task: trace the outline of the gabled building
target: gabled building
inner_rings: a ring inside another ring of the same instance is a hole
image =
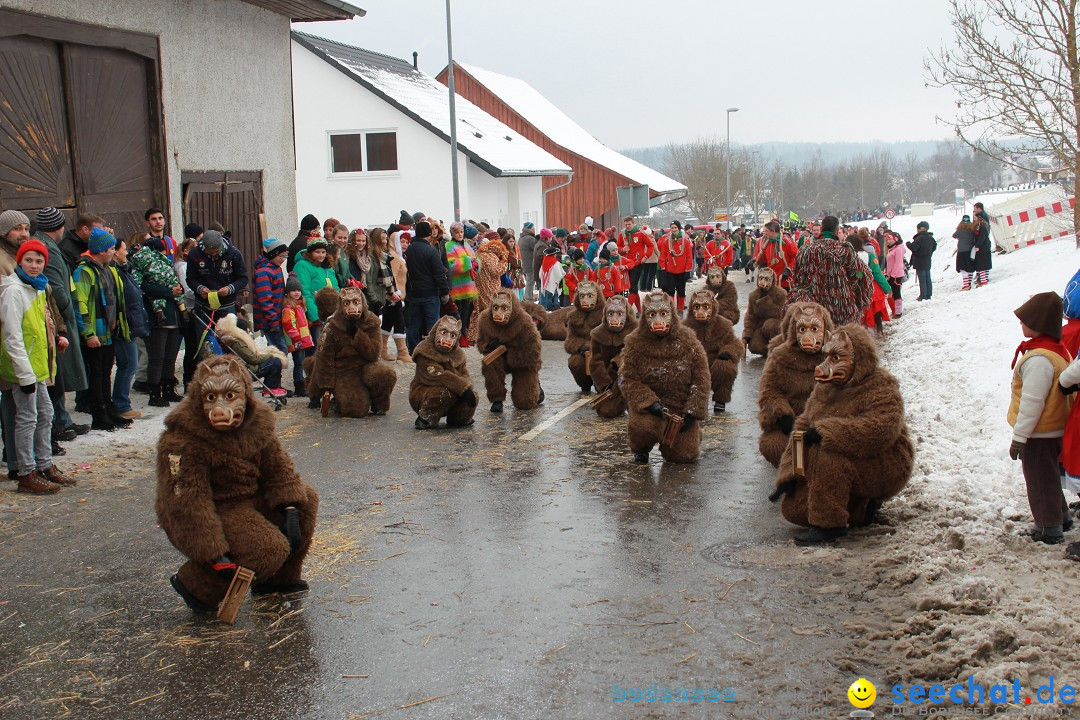
[[[0,209],[15,208],[32,216],[43,206],[59,207],[71,221],[80,211],[101,215],[121,236],[145,230],[144,213],[151,205],[165,209],[168,234],[182,238],[185,222],[222,222],[250,263],[261,249],[262,227],[270,234],[291,239],[297,230],[293,137],[290,22],[347,19],[365,12],[342,0],[130,0],[4,0],[0,25]]]
[[[632,185],[648,185],[652,207],[685,197],[687,190],[686,186],[607,147],[581,127],[524,81],[472,66],[455,62],[455,89],[457,94],[466,98],[571,167],[574,175],[571,182],[554,178],[545,178],[547,224],[574,228],[588,216],[592,216],[596,227],[619,226],[616,187]],[[448,72],[446,68],[437,76],[440,82],[447,84]]]
[[[400,210],[420,211],[449,223],[454,217],[450,141],[449,93],[447,88],[406,61],[302,33],[293,32],[293,76],[297,160],[296,175],[298,209],[322,219],[332,215],[350,227],[384,226],[396,220]],[[543,225],[543,180],[563,181],[572,172],[569,166],[460,96],[456,108],[461,217],[519,229],[525,221]]]

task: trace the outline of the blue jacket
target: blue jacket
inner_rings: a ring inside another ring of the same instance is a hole
[[[113,263],[120,275],[123,285],[124,300],[126,313],[131,340],[149,337],[150,333],[150,323],[146,308],[144,304],[141,288],[134,280],[130,263],[122,265]]]
[[[189,251],[187,258],[187,283],[194,295],[196,305],[209,309],[209,301],[199,291],[204,288],[209,291],[218,291],[227,286],[231,286],[232,292],[228,295],[221,298],[221,308],[227,308],[235,304],[237,294],[248,286],[249,281],[246,264],[242,254],[237,248],[226,241],[219,255],[215,258],[210,257],[201,242]]]

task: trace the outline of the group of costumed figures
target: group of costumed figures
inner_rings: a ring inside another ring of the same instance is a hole
[[[600,286],[588,280],[578,284],[571,307],[540,315],[511,290],[498,289],[477,322],[484,388],[492,412],[503,412],[508,380],[514,408],[530,411],[545,400],[539,377],[543,336],[562,339],[572,376],[583,392],[598,391],[590,406],[603,418],[627,417],[627,440],[635,462],[646,463],[657,444],[664,460],[683,464],[697,459],[711,391],[714,412],[725,412],[741,361],[749,352],[766,356],[758,397],[761,453],[777,470],[775,500],[788,521],[808,528],[795,534],[797,544],[827,543],[854,527],[872,523],[882,502],[901,491],[912,472],[914,450],[908,436],[898,382],[880,363],[874,339],[858,324],[834,328],[829,312],[816,302],[790,302],[772,270],[762,268],[748,300],[741,339],[733,329],[740,316],[736,289],[719,267],[707,274],[706,286],[690,295],[684,319],[669,296],[659,290],[640,297],[640,316],[624,295],[605,298]],[[219,607],[240,567],[253,572],[253,593],[286,593],[306,589],[300,570],[312,540],[319,494],[301,479],[273,430],[273,413],[256,397],[248,370],[235,355],[203,361],[184,400],[169,415],[158,446],[156,507],[160,525],[187,561],[172,578],[172,585],[193,610],[208,612]],[[397,377],[393,368],[380,360],[381,329],[359,289],[321,290],[316,299],[328,315],[316,354],[305,362],[309,398],[324,410],[348,417],[386,414]],[[459,339],[463,329],[456,317],[443,316],[412,352],[416,370],[408,394],[419,430],[471,425],[478,400]]]

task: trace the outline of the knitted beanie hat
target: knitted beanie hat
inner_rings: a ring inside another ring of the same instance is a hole
[[[478,229],[473,225],[469,224],[465,224],[464,229],[464,237],[470,240],[475,238],[479,233]]]
[[[274,238],[269,238],[263,242],[263,253],[269,260],[281,254],[288,252],[288,243],[282,240]]]
[[[224,238],[221,232],[214,230],[208,230],[203,234],[201,242],[202,246],[205,250],[219,250],[223,248],[224,244]]]
[[[308,214],[301,220],[300,229],[303,232],[308,232],[320,228],[320,222],[314,215]]]
[[[37,213],[36,222],[38,229],[48,232],[54,231],[64,226],[66,222],[66,219],[62,212],[53,207],[47,207],[42,209]]]
[[[285,291],[286,293],[294,291],[302,291],[302,285],[298,277],[295,275],[290,274],[287,279],[285,285]]]
[[[560,238],[566,238],[568,235],[568,231],[564,228],[560,228],[562,227],[556,229],[555,233],[555,237]]]
[[[432,228],[429,222],[424,221],[420,221],[416,223],[414,230],[414,234],[417,239],[423,239],[431,237],[432,233]]]
[[[94,227],[91,231],[88,241],[88,249],[91,254],[100,254],[105,252],[114,247],[117,243],[116,239],[113,235],[102,228],[98,227]]]
[[[21,212],[16,210],[7,210],[0,213],[0,237],[3,237],[15,227],[22,224],[29,224],[29,220],[27,216]]]
[[[403,227],[413,226],[414,222],[412,215],[405,210],[400,210],[400,215],[397,223]]]
[[[552,239],[553,235],[552,231],[548,228],[544,227],[546,228],[541,228],[540,232],[539,237],[544,240],[548,240]]]
[[[1044,335],[1060,340],[1062,335],[1063,300],[1056,292],[1050,291],[1036,294],[1014,311],[1017,318],[1026,326]]]
[[[16,263],[19,264],[26,253],[32,251],[38,252],[44,256],[46,263],[48,260],[48,251],[45,245],[37,239],[31,238],[20,245],[16,255]]]
[[[185,238],[195,239],[200,237],[203,233],[203,228],[199,225],[195,223],[190,223],[185,226],[184,230]]]

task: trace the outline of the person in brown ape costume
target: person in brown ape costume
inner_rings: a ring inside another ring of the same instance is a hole
[[[491,412],[502,412],[506,393],[505,375],[510,374],[512,378],[511,398],[515,408],[522,410],[531,410],[543,402],[544,394],[539,381],[539,371],[542,363],[541,354],[541,336],[529,315],[521,306],[515,294],[510,290],[503,288],[493,293],[491,305],[480,315],[477,348],[486,355],[492,353],[502,346],[506,347],[505,353],[482,367],[487,398],[492,403]]]
[[[340,296],[338,291],[331,287],[323,287],[315,293],[315,302],[320,318],[328,319],[340,308]],[[305,358],[302,366],[305,374],[305,388],[311,388],[310,381],[315,371],[316,356],[314,353]],[[309,390],[309,408],[315,409],[320,407],[320,401],[321,393],[314,390]]]
[[[703,347],[692,330],[680,324],[671,299],[661,291],[653,291],[642,298],[642,316],[637,328],[628,335],[623,348],[619,383],[628,408],[628,442],[636,463],[647,463],[650,450],[659,442],[663,459],[674,462],[693,462],[698,456],[702,434],[701,422],[705,415],[710,386],[709,362]],[[681,416],[682,423],[671,446],[662,443],[668,419],[665,413]]]
[[[704,347],[709,364],[713,397],[713,412],[724,412],[726,405],[731,399],[733,385],[738,373],[739,362],[743,353],[743,346],[735,333],[730,321],[718,313],[716,300],[710,290],[705,288],[695,291],[690,298],[690,310],[687,317],[686,324],[695,334]]]
[[[914,451],[905,422],[903,399],[896,378],[880,366],[876,344],[864,327],[848,324],[831,333],[823,348],[824,361],[815,369],[815,387],[794,428],[804,433],[805,476],[796,476],[793,467],[793,442],[784,452],[777,476],[777,488],[770,500],[784,495],[781,510],[787,521],[810,528],[795,534],[797,545],[826,543],[847,533],[847,525],[870,525],[882,502],[897,494],[907,483],[913,469]]]
[[[567,336],[563,346],[568,355],[568,366],[578,386],[586,393],[592,390],[593,380],[589,373],[586,355],[590,345],[592,331],[603,322],[604,314],[602,290],[595,282],[585,280],[577,285],[573,305],[567,319]]]
[[[735,285],[729,280],[725,269],[716,265],[709,267],[706,277],[706,286],[714,295],[717,301],[718,312],[721,316],[727,318],[733,326],[739,322],[740,314],[738,295]]]
[[[769,343],[781,331],[781,320],[787,296],[786,291],[778,285],[775,272],[770,267],[762,267],[757,272],[757,286],[749,295],[748,306],[743,325],[743,339],[747,350],[755,354],[767,356]]]
[[[414,424],[417,429],[427,429],[437,426],[442,417],[447,417],[447,426],[465,426],[473,423],[473,416],[478,402],[467,367],[465,355],[458,343],[461,332],[461,322],[452,316],[442,316],[411,354],[416,367],[409,393],[409,403],[418,416]]]
[[[335,401],[338,414],[347,417],[363,417],[369,414],[385,415],[390,405],[390,399],[397,377],[394,369],[380,360],[383,338],[378,317],[367,310],[365,297],[361,289],[354,286],[348,286],[340,291],[340,308],[324,324],[317,347],[315,367],[309,385],[320,397],[329,392]]]
[[[595,406],[598,416],[606,418],[620,417],[626,411],[626,403],[618,384],[618,368],[622,361],[621,354],[626,337],[637,327],[637,322],[632,313],[627,299],[620,294],[609,298],[604,308],[603,322],[591,331],[591,354],[590,369],[592,381],[599,392],[610,390],[612,395]]]
[[[564,307],[552,312],[547,311],[537,303],[529,301],[521,301],[520,305],[532,318],[538,329],[543,340],[550,340],[565,341],[567,337],[567,320],[573,307]]]
[[[797,418],[814,388],[814,369],[822,360],[821,350],[827,335],[833,328],[831,319],[824,307],[815,303],[803,302],[793,304],[786,310],[779,335],[771,341],[769,351],[759,384],[759,424],[762,431],[759,441],[759,451],[774,467],[778,466]]]
[[[312,542],[319,502],[317,490],[302,481],[275,433],[273,412],[257,398],[248,372],[239,357],[218,355],[199,364],[185,397],[168,415],[157,446],[157,489],[155,506],[158,522],[172,544],[189,559],[170,580],[174,588],[195,612],[213,612],[224,596],[237,565],[254,571],[253,593],[298,592],[309,587],[301,578],[302,565]]]

